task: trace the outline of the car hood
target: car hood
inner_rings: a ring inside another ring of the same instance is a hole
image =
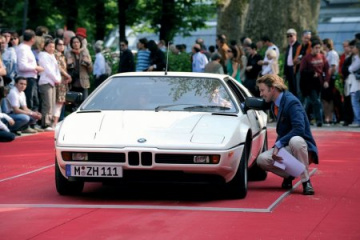
[[[70,115],[65,119],[57,130],[56,134],[57,138],[56,142],[57,146],[89,147],[151,147],[165,149],[195,149],[208,148],[211,144],[213,149],[221,149],[228,147],[232,147],[240,142],[240,121],[238,116],[214,115],[210,113],[174,112],[132,111],[105,111],[101,112],[77,112]]]

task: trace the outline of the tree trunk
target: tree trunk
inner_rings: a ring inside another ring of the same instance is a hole
[[[119,15],[118,13],[119,31],[119,50],[120,48],[120,41],[125,40],[126,38],[126,10],[128,6],[128,1],[126,0],[118,0],[118,9]]]
[[[173,13],[175,8],[175,0],[163,0],[162,3],[162,14],[160,22],[160,27],[161,25],[159,36],[160,40],[165,40],[166,43],[172,40],[175,34],[173,28],[175,24],[175,14]]]
[[[66,0],[67,4],[66,4],[67,6],[66,11],[67,9],[66,16],[66,24],[65,24],[68,30],[70,30],[75,31],[76,23],[78,16],[78,10],[77,1],[71,0]]]
[[[218,5],[218,15],[217,30],[217,34],[224,34],[228,40],[235,40],[240,44],[240,38],[243,37],[245,18],[248,7],[248,0],[222,0]]]
[[[286,47],[287,43],[286,34],[287,29],[294,28],[299,33],[298,36],[301,36],[301,32],[308,29],[315,33],[317,28],[317,23],[320,7],[320,0],[270,0],[272,1],[264,0],[250,0],[249,8],[244,31],[253,40],[259,40],[262,36],[266,35],[282,50]]]
[[[103,40],[105,36],[105,1],[103,0],[97,0],[95,6],[95,19],[96,23],[95,25],[96,29],[95,40]]]

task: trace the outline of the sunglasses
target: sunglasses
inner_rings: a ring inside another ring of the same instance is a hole
[[[232,50],[227,50],[227,52],[232,53]]]
[[[290,38],[288,37],[293,37],[293,35],[292,34],[288,34],[287,37]]]

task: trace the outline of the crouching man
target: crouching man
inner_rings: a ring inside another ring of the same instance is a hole
[[[15,80],[15,87],[13,87],[7,97],[7,101],[8,105],[9,113],[8,115],[15,121],[15,124],[10,127],[10,131],[15,132],[22,131],[22,133],[31,133],[42,132],[43,130],[34,128],[35,124],[42,116],[39,112],[34,112],[27,108],[26,101],[26,97],[24,91],[27,86],[27,79],[23,77],[17,77]]]
[[[310,125],[307,116],[301,103],[292,93],[288,91],[283,79],[275,74],[267,74],[258,79],[256,83],[260,91],[260,95],[267,103],[271,103],[271,109],[276,117],[277,121],[276,131],[277,133],[277,138],[273,148],[261,154],[257,160],[257,164],[263,169],[271,172],[283,178],[282,188],[291,190],[293,177],[289,175],[286,171],[274,166],[274,161],[282,162],[282,158],[277,154],[281,148],[285,148],[288,152],[305,165],[305,171],[300,175],[303,187],[303,195],[314,195],[314,190],[311,183],[308,170],[309,162],[318,163],[318,151],[310,129]]]

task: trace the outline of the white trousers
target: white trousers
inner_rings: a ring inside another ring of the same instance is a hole
[[[297,136],[290,138],[289,145],[285,147],[286,150],[297,159],[305,165],[305,171],[300,175],[302,183],[303,182],[305,182],[309,180],[309,176],[308,167],[309,166],[308,153],[307,145],[305,141],[302,137],[298,136]],[[279,168],[274,166],[274,161],[272,158],[273,151],[274,149],[273,148],[260,154],[257,160],[257,164],[263,169],[267,171],[269,171],[275,174],[284,178],[286,178],[290,176],[290,175],[283,170]]]

